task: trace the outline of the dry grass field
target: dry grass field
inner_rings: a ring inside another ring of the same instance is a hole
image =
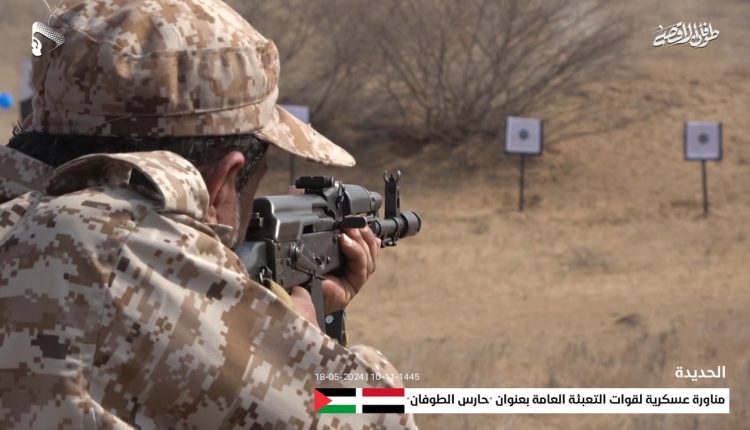
[[[422,387],[730,387],[732,399],[730,415],[598,415],[418,416],[418,421],[424,429],[750,429],[750,131],[750,26],[750,3],[742,1],[637,1],[631,6],[638,17],[624,60],[625,72],[590,83],[599,89],[589,102],[617,114],[633,108],[650,114],[632,124],[554,143],[527,167],[527,211],[516,212],[518,161],[502,154],[502,142],[472,140],[459,146],[431,145],[409,153],[386,145],[355,148],[360,165],[352,170],[323,169],[307,164],[299,165],[299,173],[328,172],[379,191],[382,169],[402,169],[402,206],[419,212],[424,222],[421,234],[381,253],[377,274],[348,310],[349,339],[378,347],[404,372],[419,372],[421,380],[410,385]],[[700,164],[682,160],[682,126],[685,119],[723,121],[724,160],[708,164],[711,216],[702,217]],[[0,89],[15,86],[17,58],[25,52],[31,20],[44,10],[36,1],[4,0],[0,31],[6,46],[0,53]],[[653,28],[681,21],[710,21],[722,34],[702,50],[681,46],[652,48]],[[673,377],[676,365],[694,369],[726,365],[726,380],[690,382]],[[275,153],[263,193],[283,193],[288,176],[286,156]],[[0,115],[0,134],[8,136],[13,115]],[[544,114],[554,128],[554,115]]]

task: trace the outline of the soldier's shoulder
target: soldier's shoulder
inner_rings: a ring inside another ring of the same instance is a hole
[[[203,219],[208,206],[209,196],[200,172],[187,160],[177,154],[167,151],[144,152],[115,154],[93,154],[78,158],[67,163],[55,170],[47,184],[46,191],[51,196],[101,194],[105,191],[110,194],[117,194],[119,190],[131,190],[150,200],[152,208],[159,212],[182,214],[198,220]]]
[[[21,243],[38,251],[47,250],[73,255],[90,252],[109,261],[129,235],[146,220],[159,220],[179,237],[199,229],[214,238],[214,234],[201,223],[208,205],[208,193],[200,174],[190,162],[171,152],[158,151],[145,153],[115,154],[96,154],[78,158],[56,169],[51,175],[46,186],[46,193],[37,192],[21,195],[0,205],[0,215],[10,220],[0,228],[0,244]]]
[[[20,152],[0,144],[0,202],[4,202],[31,191],[41,191],[44,187],[44,185],[52,171],[51,167]]]

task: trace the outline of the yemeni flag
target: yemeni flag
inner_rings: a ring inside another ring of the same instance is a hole
[[[344,414],[367,413],[404,413],[405,401],[404,388],[317,388],[314,393],[314,409],[317,414]]]

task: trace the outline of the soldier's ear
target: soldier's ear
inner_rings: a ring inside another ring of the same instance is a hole
[[[233,225],[235,221],[239,203],[237,200],[237,185],[239,178],[239,174],[245,163],[245,157],[240,151],[230,151],[223,157],[212,165],[202,169],[204,178],[209,195],[209,204],[205,219],[205,223]]]

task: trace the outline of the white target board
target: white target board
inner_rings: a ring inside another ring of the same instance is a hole
[[[518,117],[508,116],[506,124],[506,135],[505,152],[509,153],[531,155],[538,155],[542,153],[543,128],[541,119],[535,118]]]
[[[686,121],[685,126],[684,138],[685,154],[685,160],[721,160],[722,156],[722,136],[721,123],[717,122],[695,121]]]

